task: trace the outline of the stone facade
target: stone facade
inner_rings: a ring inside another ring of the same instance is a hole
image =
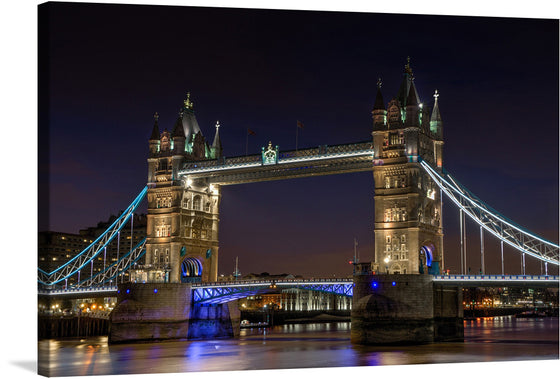
[[[179,179],[178,173],[184,163],[219,158],[223,152],[218,132],[219,123],[216,127],[216,135],[212,146],[207,143],[197,123],[189,95],[185,101],[171,134],[166,130],[160,133],[157,113],[149,145],[148,172],[148,194],[147,237],[145,263],[132,274],[132,280],[138,282],[166,282],[173,283],[217,280],[219,207],[221,195],[219,186],[209,184],[204,178],[193,181],[186,179]]]
[[[109,334],[109,344],[130,342],[170,340],[177,339],[228,338],[239,336],[240,319],[240,313],[235,302],[208,306],[192,304],[192,292],[191,285],[183,283],[125,283],[119,285],[117,306],[111,313],[111,324]]]
[[[419,162],[420,158],[438,168],[442,167],[443,132],[436,91],[434,103],[431,110],[420,102],[415,86],[412,71],[408,63],[405,67],[404,77],[398,94],[385,106],[381,92],[381,82],[379,82],[373,113],[373,128],[374,164],[373,173],[375,185],[375,271],[380,273],[407,274],[427,272],[436,274],[443,270],[443,239],[441,209],[441,193],[437,186],[422,169]]]
[[[419,344],[437,341],[463,341],[463,323],[462,292],[461,288],[450,288],[436,287],[433,283],[431,275],[408,274],[390,275],[354,275],[354,291],[351,318],[352,325],[351,332],[351,343],[380,345],[391,344]]]

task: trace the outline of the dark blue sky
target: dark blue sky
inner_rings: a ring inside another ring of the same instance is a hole
[[[444,166],[471,191],[507,217],[546,238],[558,242],[558,20],[550,20],[402,15],[328,12],[251,10],[212,8],[58,4],[50,9],[45,60],[40,61],[40,72],[47,79],[40,116],[39,145],[49,149],[39,156],[48,173],[49,225],[40,222],[39,229],[73,232],[92,225],[125,208],[146,183],[148,142],[156,110],[160,115],[160,128],[171,129],[186,93],[190,91],[196,116],[206,138],[213,140],[215,120],[219,120],[225,156],[244,155],[247,127],[257,132],[249,138],[249,153],[256,153],[270,140],[282,150],[295,147],[296,119],[306,124],[299,134],[299,147],[356,142],[369,139],[372,127],[371,115],[378,77],[382,78],[385,103],[397,93],[406,59],[409,55],[421,101],[430,105],[437,88],[444,127]],[[242,273],[268,271],[320,276],[349,274],[355,236],[363,261],[373,257],[373,179],[370,172],[224,187],[221,206],[219,274],[231,274],[237,255]],[[446,204],[443,212],[447,269],[458,270],[458,213]],[[497,242],[487,236],[487,270],[498,272]],[[478,228],[472,224],[470,230],[474,236],[468,245],[474,271],[478,269]],[[519,257],[511,250],[506,271],[519,271]]]

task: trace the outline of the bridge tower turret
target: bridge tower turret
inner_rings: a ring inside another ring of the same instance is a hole
[[[380,93],[379,87],[373,114],[374,174],[375,190],[375,266],[379,273],[404,274],[424,273],[437,274],[443,269],[443,237],[441,219],[441,203],[440,192],[420,166],[419,157],[434,165],[442,165],[441,147],[443,143],[437,98],[430,118],[428,107],[421,103],[414,81],[414,76],[408,59],[401,84],[397,96],[391,99],[387,105],[385,124],[382,123],[383,107],[377,104]]]
[[[154,126],[149,141],[148,174],[148,201],[147,234],[145,264],[137,269],[131,276],[135,281],[177,283],[182,282],[217,281],[218,245],[218,236],[220,188],[210,184],[205,180],[194,180],[179,178],[178,174],[185,162],[213,159],[213,151],[204,138],[194,115],[193,104],[188,93],[171,133],[165,130],[159,134],[158,117],[156,113]],[[221,142],[218,136],[215,145],[221,150]]]
[[[387,126],[387,113],[383,99],[381,88],[382,82],[380,77],[377,83],[378,88],[372,113],[373,119],[373,133],[372,131],[374,150],[374,159],[380,159],[384,140],[386,132]]]

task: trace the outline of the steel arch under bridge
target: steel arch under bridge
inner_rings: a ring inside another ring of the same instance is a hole
[[[193,293],[193,304],[219,304],[255,295],[261,293],[267,293],[285,289],[297,288],[298,289],[311,290],[343,296],[353,297],[353,279],[317,279],[313,280],[267,280],[245,281],[196,284],[192,285]]]

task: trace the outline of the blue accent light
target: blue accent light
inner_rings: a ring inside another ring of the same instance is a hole
[[[392,286],[396,286],[396,282],[394,280],[392,283]]]
[[[154,293],[158,293],[158,290],[156,289],[154,289]]]
[[[378,283],[377,282],[373,282],[372,285],[373,288],[377,288],[378,287]]]
[[[128,295],[130,293],[130,289],[127,289],[126,292]]]

